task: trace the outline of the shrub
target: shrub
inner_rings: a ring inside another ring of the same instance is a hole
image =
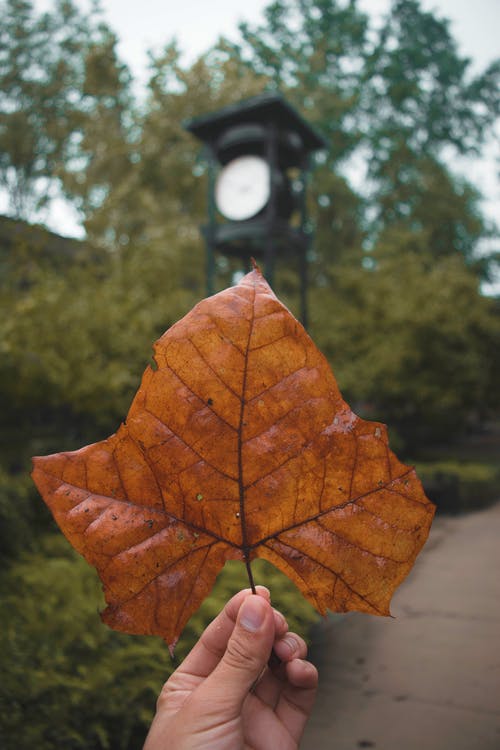
[[[101,623],[98,613],[104,604],[99,582],[93,569],[71,549],[61,535],[48,535],[41,541],[39,551],[23,556],[0,576],[0,584],[4,593],[0,606],[0,618],[3,626],[0,641],[4,672],[0,688],[0,745],[3,750],[61,750],[137,750],[142,744],[152,717],[156,699],[162,684],[174,668],[162,639],[126,635],[114,632]],[[177,656],[182,659],[211,619],[218,613],[227,599],[246,583],[244,567],[240,562],[226,565],[213,591],[185,628],[177,648]],[[309,624],[316,619],[315,613],[286,578],[268,564],[258,561],[253,568],[256,580],[269,586],[273,594],[273,603],[286,614],[292,628],[304,634]]]

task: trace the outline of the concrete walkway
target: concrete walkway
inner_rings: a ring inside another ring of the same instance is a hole
[[[487,510],[455,518],[435,519],[431,535],[412,572],[394,597],[392,611],[396,619],[380,618],[354,613],[325,620],[316,631],[311,656],[320,669],[320,690],[314,713],[301,745],[301,750],[356,750],[361,747],[381,750],[500,750],[500,503]]]

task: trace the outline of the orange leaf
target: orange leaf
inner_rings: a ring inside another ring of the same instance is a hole
[[[157,369],[147,368],[124,425],[111,438],[75,451],[34,458],[33,478],[61,529],[73,545],[100,573],[108,606],[102,618],[110,627],[130,633],[159,634],[173,646],[186,622],[211,589],[226,559],[244,560],[251,579],[250,560],[262,556],[285,573],[320,612],[355,610],[388,616],[391,595],[410,570],[428,534],[434,511],[413,470],[400,463],[389,449],[385,426],[360,420],[343,401],[327,362],[298,322],[278,300],[256,268],[237,285],[203,301],[161,337],[154,347]]]

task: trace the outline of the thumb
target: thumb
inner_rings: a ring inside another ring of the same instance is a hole
[[[244,599],[240,608],[235,626],[229,640],[223,657],[215,669],[205,682],[204,687],[208,692],[214,705],[228,709],[228,718],[233,714],[238,715],[248,692],[267,664],[275,637],[275,622],[272,608],[269,602],[260,595],[250,595]]]

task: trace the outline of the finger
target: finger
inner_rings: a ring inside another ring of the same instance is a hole
[[[283,615],[277,610],[273,608],[274,615],[275,621],[275,640],[282,638],[288,631],[288,623]]]
[[[267,669],[263,672],[253,690],[254,695],[262,702],[274,710],[276,706],[284,686],[284,681],[286,678],[285,667],[283,663],[277,667],[272,669]]]
[[[304,659],[307,654],[307,646],[304,640],[295,633],[287,632],[283,637],[277,637],[273,646],[273,652],[277,655],[276,665],[265,671],[255,687],[253,692],[260,700],[272,708],[275,708],[287,678],[285,667],[285,663],[297,658]]]
[[[310,662],[300,659],[294,659],[285,665],[288,681],[282,691],[275,710],[276,715],[287,729],[295,741],[298,743],[310,714],[314,703],[318,681],[318,674],[316,669]]]
[[[274,642],[273,650],[282,662],[288,662],[296,658],[305,659],[307,652],[307,645],[303,639],[298,635],[292,632],[288,632]]]
[[[266,666],[275,636],[275,614],[268,601],[261,596],[247,596],[242,602],[234,629],[229,639],[225,653],[217,666],[199,689],[199,697],[209,697],[212,705],[217,707],[227,720],[234,718],[240,714],[243,703],[253,685]]]
[[[205,630],[198,641],[179,667],[178,672],[191,674],[203,678],[208,676],[218,664],[226,649],[228,641],[234,629],[238,613],[242,603],[252,592],[250,588],[241,591],[231,598],[220,613]],[[257,586],[256,590],[258,595],[269,602],[270,596],[268,589],[262,586]],[[280,624],[281,630],[284,625]]]

